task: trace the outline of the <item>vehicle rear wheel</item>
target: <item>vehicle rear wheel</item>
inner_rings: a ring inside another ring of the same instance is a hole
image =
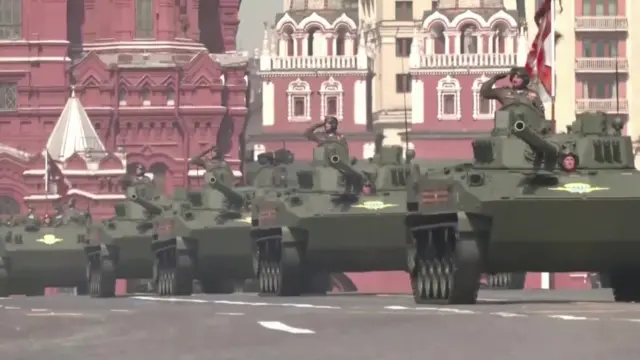
[[[261,296],[269,295],[282,296],[298,296],[302,293],[301,260],[298,247],[290,244],[283,246],[280,238],[274,239],[264,239],[259,242],[256,250],[258,258],[258,278]]]
[[[414,233],[413,249],[409,249],[409,254],[415,254],[415,258],[409,260],[409,266],[413,262],[410,274],[413,295],[415,302],[419,304],[428,303],[471,304],[475,303],[480,281],[480,254],[477,242],[473,234],[458,233],[454,226],[448,225],[440,227],[431,227],[427,230],[419,230]]]
[[[7,270],[3,268],[0,268],[0,297],[8,297],[10,294],[9,279],[9,275]]]
[[[115,286],[116,280],[114,262],[110,259],[96,257],[89,262],[88,277],[89,296],[93,297],[106,298],[115,296]]]

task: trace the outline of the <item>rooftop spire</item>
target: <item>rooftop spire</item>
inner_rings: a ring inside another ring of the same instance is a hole
[[[46,147],[48,152],[54,160],[64,161],[76,152],[81,153],[85,153],[91,151],[104,152],[105,148],[99,137],[79,99],[76,97],[75,86],[72,86],[70,95],[60,116],[53,130],[49,136]]]

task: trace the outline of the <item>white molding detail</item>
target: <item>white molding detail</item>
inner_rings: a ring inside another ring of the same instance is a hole
[[[326,102],[328,97],[336,96],[337,100],[337,112],[336,116],[340,121],[343,120],[343,101],[344,95],[343,88],[341,82],[338,81],[331,77],[326,81],[321,84],[320,95],[321,93],[321,118],[323,118],[327,115],[326,110],[327,112]]]
[[[487,20],[478,14],[470,10],[467,10],[450,20],[444,15],[437,11],[431,14],[424,20],[422,25],[423,29],[428,29],[436,22],[441,22],[445,24],[447,28],[457,28],[466,21],[472,20],[478,24],[482,28],[489,29],[498,22],[506,22],[511,27],[517,27],[517,21],[510,15],[503,10],[501,10],[493,15]]]
[[[298,79],[290,83],[287,90],[288,100],[288,121],[293,122],[302,122],[311,120],[311,91],[309,83],[298,78]],[[302,96],[305,98],[305,112],[304,116],[295,116],[295,108],[294,97],[299,97]]]
[[[438,107],[438,120],[452,120],[457,121],[461,120],[461,87],[459,81],[449,75],[439,80],[437,85]],[[444,114],[444,100],[447,95],[454,95],[454,114]]]
[[[366,160],[374,157],[375,155],[375,143],[373,142],[368,142],[363,144],[362,156],[364,156],[362,158]]]
[[[490,100],[489,105],[489,113],[481,113],[481,104],[482,98],[480,95],[480,89],[483,83],[490,79],[484,74],[480,77],[475,79],[472,86],[473,96],[473,120],[493,120],[496,108],[496,104],[494,100]]]
[[[258,160],[258,156],[266,152],[266,148],[265,145],[261,144],[254,144],[253,147],[253,152],[254,161],[256,161]]]
[[[314,11],[312,14],[303,19],[298,23],[287,13],[276,23],[275,27],[279,32],[287,25],[291,25],[296,29],[302,31],[306,31],[308,26],[315,24],[321,25],[322,30],[333,30],[342,25],[346,25],[350,31],[355,31],[357,28],[357,24],[344,13],[331,23]]]

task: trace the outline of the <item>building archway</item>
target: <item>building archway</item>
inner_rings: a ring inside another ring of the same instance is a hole
[[[14,197],[10,195],[2,194],[0,197],[0,216],[16,215],[20,214],[21,208],[20,204]]]
[[[165,163],[161,162],[156,162],[151,165],[147,171],[149,173],[153,174],[153,181],[157,190],[161,193],[167,193],[169,185],[169,167]]]

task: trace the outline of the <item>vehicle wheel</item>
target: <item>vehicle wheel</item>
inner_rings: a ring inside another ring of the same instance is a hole
[[[9,276],[8,272],[5,268],[0,268],[0,297],[7,297],[10,295]]]
[[[102,298],[113,297],[115,296],[115,284],[116,282],[114,265],[112,259],[96,258],[89,263],[89,295],[92,297],[98,297]]]
[[[157,268],[153,270],[157,277],[156,293],[160,296],[184,296],[193,294],[193,282],[194,278],[192,260],[188,254],[179,254],[174,250],[167,251],[162,254],[158,254],[158,259],[154,265]]]
[[[480,283],[480,254],[476,239],[470,234],[458,233],[454,227],[449,225],[421,231],[415,234],[414,249],[417,257],[411,276],[412,290],[415,302],[420,304],[433,302],[455,304],[470,304],[475,303]]]
[[[281,239],[270,239],[258,244],[256,252],[258,252],[258,278],[260,286],[260,295],[291,296],[298,296],[302,293],[301,263],[299,251],[296,246],[282,246]]]

